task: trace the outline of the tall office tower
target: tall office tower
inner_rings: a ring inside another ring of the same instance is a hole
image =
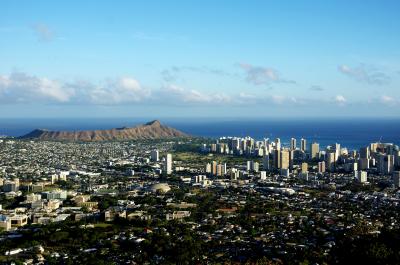
[[[378,143],[371,143],[370,146],[370,151],[371,153],[375,153],[376,152],[378,147]]]
[[[394,185],[397,189],[398,188],[400,187],[400,171],[394,171],[393,174],[393,179]]]
[[[252,161],[247,161],[246,168],[247,171],[251,171],[251,167]]]
[[[207,163],[205,167],[205,172],[209,174],[212,173],[211,163]]]
[[[167,175],[170,175],[172,172],[172,166],[173,162],[172,160],[172,156],[171,154],[167,154],[166,157],[164,164],[165,171]]]
[[[291,150],[295,150],[296,148],[296,139],[295,138],[291,138],[291,143],[290,148]]]
[[[394,155],[387,155],[387,160],[384,162],[388,161],[387,162],[385,166],[386,172],[384,173],[389,174],[393,173],[394,167]]]
[[[360,150],[359,155],[360,153],[360,158],[370,159],[368,158],[370,158],[370,151],[369,147],[362,147],[364,148],[360,148]]]
[[[269,146],[269,138],[264,138],[264,146],[267,147]]]
[[[341,149],[340,144],[336,143],[335,144],[334,148],[335,152],[335,162],[338,161],[341,154]]]
[[[303,173],[307,173],[308,171],[308,163],[304,162],[303,162],[301,166],[301,172]]]
[[[274,150],[273,155],[273,165],[275,169],[279,169],[281,164],[280,150]]]
[[[276,150],[280,150],[281,148],[281,143],[280,138],[276,138],[275,141],[275,148]]]
[[[400,151],[396,151],[394,152],[395,164],[396,166],[400,166]]]
[[[378,167],[379,173],[384,174],[390,174],[393,172],[394,166],[394,156],[392,155],[379,154],[378,157]]]
[[[269,170],[270,168],[269,154],[268,153],[264,153],[263,160],[263,169],[265,170]]]
[[[212,161],[211,170],[212,168],[212,175],[216,175],[217,173],[217,162],[216,161]]]
[[[282,151],[281,149],[280,156],[280,167],[278,168],[283,169],[289,169],[290,158],[289,157],[289,150],[285,149],[283,149]]]
[[[320,161],[322,162],[318,162],[318,173],[324,173],[325,171],[325,161]]]
[[[251,148],[249,149],[254,149],[254,139],[250,138],[248,138],[247,141],[247,146]]]
[[[254,172],[258,172],[259,170],[259,163],[257,162],[252,161],[251,166],[251,170]]]
[[[294,162],[294,155],[296,150],[289,150],[289,169],[292,170],[293,170]]]
[[[360,158],[358,161],[358,167],[360,170],[364,170],[369,169],[369,167],[370,159],[366,158]]]
[[[222,164],[218,164],[217,167],[216,177],[217,176],[222,176],[223,174],[223,165]]]
[[[243,139],[241,139],[240,144],[240,150],[245,151],[247,148],[247,141]]]
[[[301,150],[304,152],[306,152],[306,139],[301,138]]]
[[[151,161],[156,162],[160,161],[159,160],[159,151],[155,149],[156,150],[152,150],[150,155],[151,157]]]
[[[217,144],[213,143],[214,144],[211,144],[210,148],[211,152],[215,153],[217,150]]]
[[[312,143],[310,147],[310,151],[311,159],[316,159],[320,157],[318,157],[319,155],[319,143],[313,142],[315,143]]]
[[[236,151],[240,149],[240,140],[237,138],[233,138],[231,142],[231,146],[232,144],[231,149],[234,151]]]
[[[328,150],[330,151],[326,154],[326,163],[327,161],[326,165],[328,170],[332,172],[335,170],[336,157],[336,153],[332,150]]]

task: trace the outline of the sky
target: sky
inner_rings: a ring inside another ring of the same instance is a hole
[[[308,1],[255,1],[224,0],[214,1],[117,1],[36,1],[2,0],[0,4],[0,117],[190,117],[398,117],[400,101],[400,0]]]

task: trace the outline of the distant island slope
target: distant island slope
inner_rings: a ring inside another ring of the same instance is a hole
[[[117,128],[106,130],[97,130],[75,131],[51,131],[43,129],[37,129],[18,138],[22,139],[34,139],[43,140],[66,141],[101,141],[124,140],[153,139],[185,137],[189,137],[189,135],[178,130],[161,124],[157,119],[148,123],[129,128],[126,127],[122,128]]]

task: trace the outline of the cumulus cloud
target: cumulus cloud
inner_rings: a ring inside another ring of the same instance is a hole
[[[207,93],[201,92],[197,90],[191,89],[187,89],[177,86],[173,85],[169,85],[162,88],[160,92],[163,100],[168,99],[169,102],[176,103],[201,103],[205,104],[214,103],[228,103],[232,101],[231,97],[223,93]]]
[[[382,95],[380,99],[380,102],[383,104],[391,106],[397,105],[398,101],[394,98],[390,96],[386,95]]]
[[[177,80],[179,76],[179,74],[186,72],[192,72],[202,74],[208,74],[220,76],[227,76],[234,77],[237,75],[222,70],[205,66],[173,66],[169,68],[162,71],[161,74],[165,82],[172,82]]]
[[[33,76],[20,72],[16,72],[9,75],[0,75],[0,100],[8,103],[41,101],[46,100],[58,102],[68,102],[74,94],[73,89],[64,86],[64,84],[55,80]]]
[[[93,85],[89,92],[89,97],[91,102],[97,104],[117,104],[124,103],[139,102],[147,98],[151,95],[151,91],[141,86],[141,85],[136,79],[129,77],[123,77],[118,79],[110,80],[104,85],[94,86]]]
[[[334,101],[340,105],[344,105],[347,101],[347,99],[342,95],[337,95],[334,99]]]
[[[32,103],[36,102],[57,103],[64,103],[105,104],[113,104],[137,102],[141,101],[150,97],[151,93],[149,89],[145,88],[135,79],[131,77],[125,77],[107,80],[98,84],[80,80],[71,82],[64,82],[43,77],[39,77],[19,72],[8,75],[0,75],[0,101],[7,103]]]
[[[38,40],[46,42],[52,41],[53,40],[55,35],[53,31],[45,24],[41,23],[36,23],[36,24],[32,26],[32,28],[38,39]]]
[[[347,65],[342,65],[338,66],[338,71],[343,74],[358,81],[373,85],[382,85],[386,84],[390,82],[390,77],[386,74],[380,71],[379,71],[375,68],[364,64],[360,64],[360,65],[355,67],[351,67]]]
[[[246,81],[254,85],[264,85],[272,83],[295,83],[294,81],[283,79],[280,75],[278,71],[272,68],[268,67],[254,66],[250,64],[244,63],[240,63],[239,66],[245,71],[246,77]]]

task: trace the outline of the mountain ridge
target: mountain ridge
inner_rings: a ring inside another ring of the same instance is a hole
[[[45,129],[36,129],[18,138],[21,139],[34,139],[43,140],[66,141],[102,141],[125,140],[154,139],[186,137],[190,137],[189,135],[174,128],[163,125],[159,120],[154,120],[147,123],[131,127],[125,127],[102,130],[93,130],[71,131],[53,131]]]

